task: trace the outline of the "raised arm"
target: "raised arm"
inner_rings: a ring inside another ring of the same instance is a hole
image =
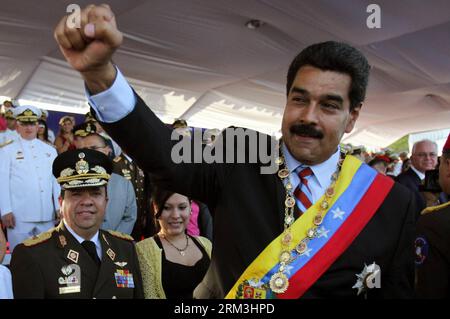
[[[122,44],[123,38],[122,34],[117,28],[115,17],[109,6],[104,4],[99,6],[89,5],[81,11],[80,28],[73,27],[67,21],[70,16],[64,16],[57,25],[54,32],[55,38],[64,56],[71,66],[81,74],[90,93],[95,94],[105,91],[112,85],[116,76],[116,70],[111,60],[116,49]]]

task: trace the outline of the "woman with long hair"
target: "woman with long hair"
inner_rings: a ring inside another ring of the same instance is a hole
[[[38,129],[37,138],[46,143],[52,146],[54,146],[51,142],[48,137],[48,128],[47,124],[44,120],[40,119],[38,121]]]
[[[136,244],[137,251],[143,280],[144,296],[149,299],[192,299],[194,289],[202,280],[209,266],[211,250],[211,242],[206,238],[199,236],[189,236],[186,231],[191,212],[191,202],[189,198],[180,194],[156,188],[152,197],[152,206],[159,233]]]

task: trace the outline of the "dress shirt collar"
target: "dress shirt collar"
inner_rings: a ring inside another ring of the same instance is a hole
[[[298,168],[300,166],[310,167],[314,174],[321,188],[325,188],[329,186],[330,180],[332,175],[336,170],[337,165],[340,158],[340,150],[339,146],[334,154],[330,158],[325,161],[321,163],[316,165],[310,166],[305,165],[295,159],[289,151],[284,143],[282,143],[282,150],[286,161],[286,165],[290,173],[299,173],[295,172]]]
[[[419,171],[412,165],[411,164],[411,169],[417,174],[421,181],[424,180],[425,176],[425,174]]]
[[[72,229],[68,225],[65,221],[64,219],[63,221],[66,228],[80,244],[84,241],[87,240],[80,236]],[[99,238],[99,231],[97,231],[94,236],[89,240],[93,242],[95,244],[97,251],[98,254],[99,250],[101,251],[101,246]],[[100,254],[99,255],[100,257]]]

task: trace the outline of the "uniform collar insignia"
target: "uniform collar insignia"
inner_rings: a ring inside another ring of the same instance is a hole
[[[114,261],[116,253],[115,255],[115,252],[110,248],[108,248],[107,252],[106,252],[108,256],[109,256],[112,261]]]
[[[67,244],[67,240],[65,236],[63,235],[59,235],[58,239],[59,239],[60,248],[64,248]]]
[[[75,263],[77,263],[78,262],[79,254],[78,252],[71,249],[71,251],[70,249],[67,255],[67,258]]]

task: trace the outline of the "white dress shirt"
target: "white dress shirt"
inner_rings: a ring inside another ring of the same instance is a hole
[[[337,165],[340,158],[340,151],[339,147],[333,155],[327,160],[319,164],[311,166],[304,165],[293,157],[288,150],[284,143],[282,145],[282,151],[286,161],[286,166],[290,173],[289,175],[289,179],[293,187],[292,190],[295,190],[300,183],[300,179],[298,175],[298,170],[299,166],[310,167],[314,175],[308,179],[308,187],[310,188],[312,195],[312,203],[314,204],[317,200],[321,198],[331,183],[332,174],[336,171]],[[284,183],[287,183],[286,178]]]

